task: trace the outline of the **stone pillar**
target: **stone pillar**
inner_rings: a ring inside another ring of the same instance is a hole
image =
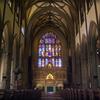
[[[1,72],[0,73],[1,73],[0,77],[1,75],[1,83],[0,81],[1,85],[1,88],[4,89],[5,89],[6,83],[6,76],[7,64],[7,56],[5,52],[2,57]]]

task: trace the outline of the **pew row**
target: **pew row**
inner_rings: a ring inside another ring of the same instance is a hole
[[[91,89],[76,89],[70,88],[72,89],[67,88],[63,90],[60,92],[61,97],[65,100],[100,100],[100,89],[95,90]]]
[[[41,96],[41,90],[35,89],[37,90],[31,90],[25,89],[27,90],[0,90],[0,100],[40,100]]]

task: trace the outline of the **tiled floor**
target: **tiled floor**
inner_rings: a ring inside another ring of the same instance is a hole
[[[42,95],[41,100],[63,100],[58,93],[46,93],[48,94],[42,93]]]

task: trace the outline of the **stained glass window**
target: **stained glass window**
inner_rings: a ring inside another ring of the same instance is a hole
[[[58,39],[56,35],[50,32],[51,33],[45,33],[47,34],[43,35],[39,42],[38,57],[38,67],[45,67],[49,65],[47,64],[52,64],[53,67],[61,67],[62,65],[62,57],[61,48],[62,48],[60,40]]]

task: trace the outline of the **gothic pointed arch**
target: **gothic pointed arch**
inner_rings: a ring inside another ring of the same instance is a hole
[[[62,47],[61,42],[54,33],[49,32],[49,33],[44,34],[41,38],[39,42],[39,44],[38,48],[39,46],[38,51],[38,67],[45,67],[49,65],[55,67],[62,67],[62,48],[61,50]]]

